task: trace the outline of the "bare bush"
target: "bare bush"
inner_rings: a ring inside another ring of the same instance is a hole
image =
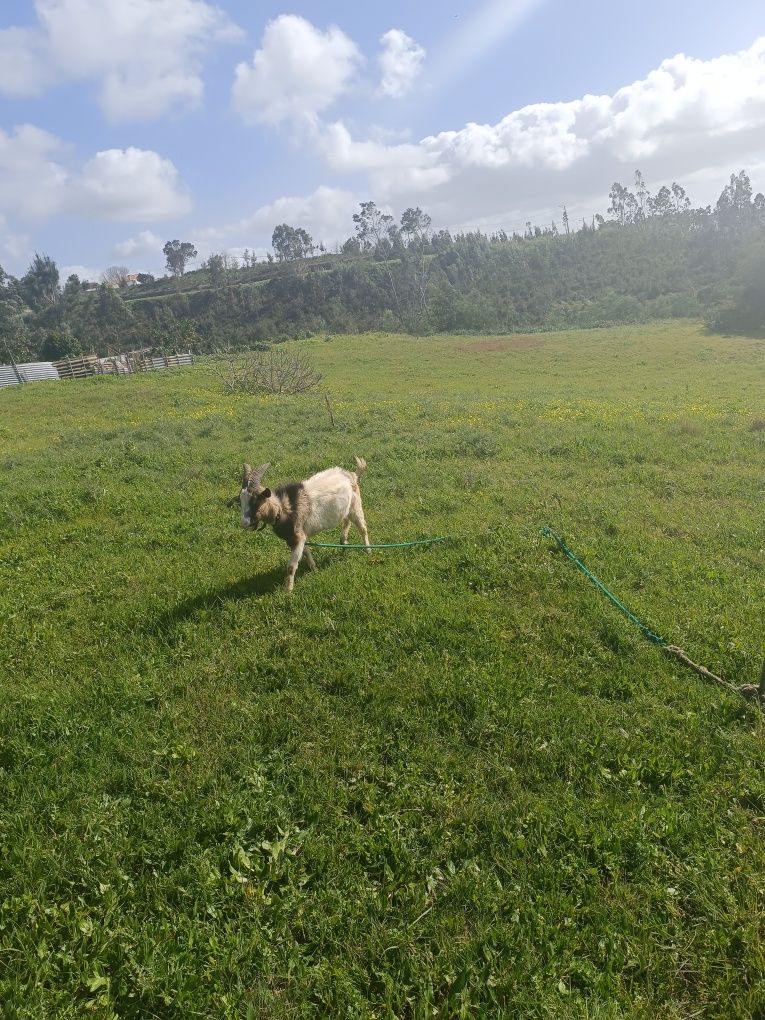
[[[128,268],[124,266],[112,266],[103,271],[101,278],[102,282],[112,287],[123,287],[127,282],[129,272]]]
[[[251,351],[236,349],[227,344],[215,350],[213,361],[214,370],[229,393],[293,395],[307,392],[314,388],[322,378],[316,370],[307,352],[282,346],[262,351]]]
[[[212,353],[212,369],[221,382],[228,393],[245,392],[248,375],[248,359],[252,356],[252,352],[236,349],[227,343],[216,346]]]

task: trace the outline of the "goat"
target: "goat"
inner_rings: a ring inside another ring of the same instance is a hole
[[[369,538],[362,505],[358,480],[367,466],[365,460],[355,456],[356,473],[336,466],[322,471],[302,481],[285,483],[272,490],[261,485],[262,477],[270,465],[266,463],[253,470],[250,465],[244,463],[240,495],[241,528],[258,530],[270,524],[274,532],[287,543],[291,550],[286,579],[286,591],[293,591],[294,578],[299,562],[305,553],[310,569],[316,569],[316,565],[309,549],[305,548],[306,540],[320,532],[342,525],[341,542],[346,545],[351,523],[361,532],[365,545],[369,546]]]

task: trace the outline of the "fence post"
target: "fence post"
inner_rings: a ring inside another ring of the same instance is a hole
[[[5,346],[10,362],[12,368],[17,380],[18,384],[23,385],[25,380],[19,371],[8,344],[5,340]]]

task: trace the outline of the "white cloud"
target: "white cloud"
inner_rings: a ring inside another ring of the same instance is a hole
[[[468,124],[460,129],[429,136],[416,143],[390,145],[380,141],[354,139],[343,122],[313,125],[311,137],[333,171],[367,174],[369,192],[377,201],[398,207],[416,202],[427,207],[435,222],[456,226],[492,218],[496,222],[522,219],[526,212],[596,199],[601,209],[610,184],[618,178],[629,184],[638,165],[648,181],[670,181],[703,169],[714,170],[721,187],[729,171],[765,157],[765,36],[744,51],[704,61],[680,55],[668,59],[648,75],[610,95],[587,96],[568,102],[533,104],[512,112],[495,124]]]
[[[180,216],[189,211],[191,206],[189,196],[178,189],[178,172],[172,162],[153,151],[130,147],[126,149],[111,149],[98,152],[83,168],[75,190],[78,195],[74,202],[80,213],[94,218],[115,221],[156,221]]]
[[[153,151],[134,148],[103,150],[79,166],[66,144],[48,132],[29,124],[19,126],[10,134],[0,129],[0,212],[10,219],[42,222],[59,215],[78,215],[99,220],[122,221],[155,221],[181,215],[190,209],[190,200],[179,184],[177,171],[172,162]]]
[[[146,230],[141,232],[136,236],[117,243],[113,250],[115,255],[121,258],[162,257],[163,240],[151,231]]]
[[[383,48],[379,60],[382,75],[379,91],[382,95],[393,98],[401,98],[410,91],[421,70],[426,53],[423,47],[400,29],[391,29],[379,39]]]
[[[373,139],[361,141],[354,139],[344,122],[338,121],[330,124],[315,125],[312,130],[313,139],[329,166],[335,171],[347,173],[368,172],[371,194],[386,195],[396,193],[397,179],[408,189],[427,190],[449,180],[450,173],[447,166],[438,164],[437,155],[426,150],[421,143],[404,142],[392,144]]]
[[[304,196],[286,196],[260,207],[253,213],[237,221],[218,227],[209,227],[195,232],[198,250],[203,257],[224,250],[231,254],[240,254],[246,247],[259,253],[269,248],[274,227],[282,223],[302,227],[310,233],[316,242],[323,241],[329,247],[352,234],[352,215],[358,204],[358,197],[348,190],[321,186],[311,194]]]
[[[32,252],[31,237],[27,234],[20,234],[12,230],[8,224],[6,217],[0,212],[0,251],[3,257],[2,261],[10,260],[14,263],[20,263],[25,259],[31,258]]]
[[[246,123],[278,124],[285,121],[310,119],[333,104],[348,88],[362,57],[357,45],[337,27],[331,26],[325,33],[300,16],[282,15],[267,24],[260,48],[255,52],[252,62],[237,64],[232,92],[234,108]]]
[[[349,130],[341,120],[328,124],[317,125],[313,130],[314,140],[331,168],[340,172],[375,171],[389,168],[396,171],[405,169],[411,171],[433,161],[423,150],[421,144],[405,143],[388,144],[384,141],[372,140],[359,141],[353,138]]]
[[[93,282],[100,282],[103,271],[103,268],[96,268],[79,264],[62,266],[60,270],[60,279],[65,283],[70,275],[77,275],[82,283],[84,281]]]
[[[323,186],[307,196],[282,197],[272,203],[262,206],[251,216],[242,222],[246,228],[272,231],[273,227],[281,223],[287,223],[294,226],[302,226],[318,240],[327,234],[335,234],[342,221],[345,224],[349,209],[355,204],[355,197],[351,191]],[[346,224],[346,237],[351,228]]]
[[[0,127],[0,211],[11,217],[35,221],[43,221],[56,213],[61,208],[65,198],[69,176],[62,162],[67,156],[66,147],[58,138],[46,131],[29,124],[17,126],[12,134],[4,132]]]
[[[54,80],[54,75],[46,54],[45,41],[41,33],[29,28],[12,27],[0,30],[0,94],[23,97],[40,95]]]
[[[201,63],[203,54],[211,43],[239,38],[240,32],[221,10],[201,0],[34,0],[38,23],[31,27],[16,27],[0,30],[0,94],[37,96],[57,81],[95,79],[101,86],[99,101],[106,116],[111,120],[152,119],[175,107],[195,105],[202,95]]]
[[[370,140],[390,145],[410,142],[412,138],[412,130],[409,128],[393,128],[387,127],[377,124],[370,124],[367,133]]]

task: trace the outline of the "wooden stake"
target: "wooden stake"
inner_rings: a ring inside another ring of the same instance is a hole
[[[5,341],[5,346],[10,362],[12,369],[19,385],[23,385],[25,381],[19,371],[6,339]]]
[[[333,429],[336,427],[329,395],[325,393],[325,400],[331,423]]]

